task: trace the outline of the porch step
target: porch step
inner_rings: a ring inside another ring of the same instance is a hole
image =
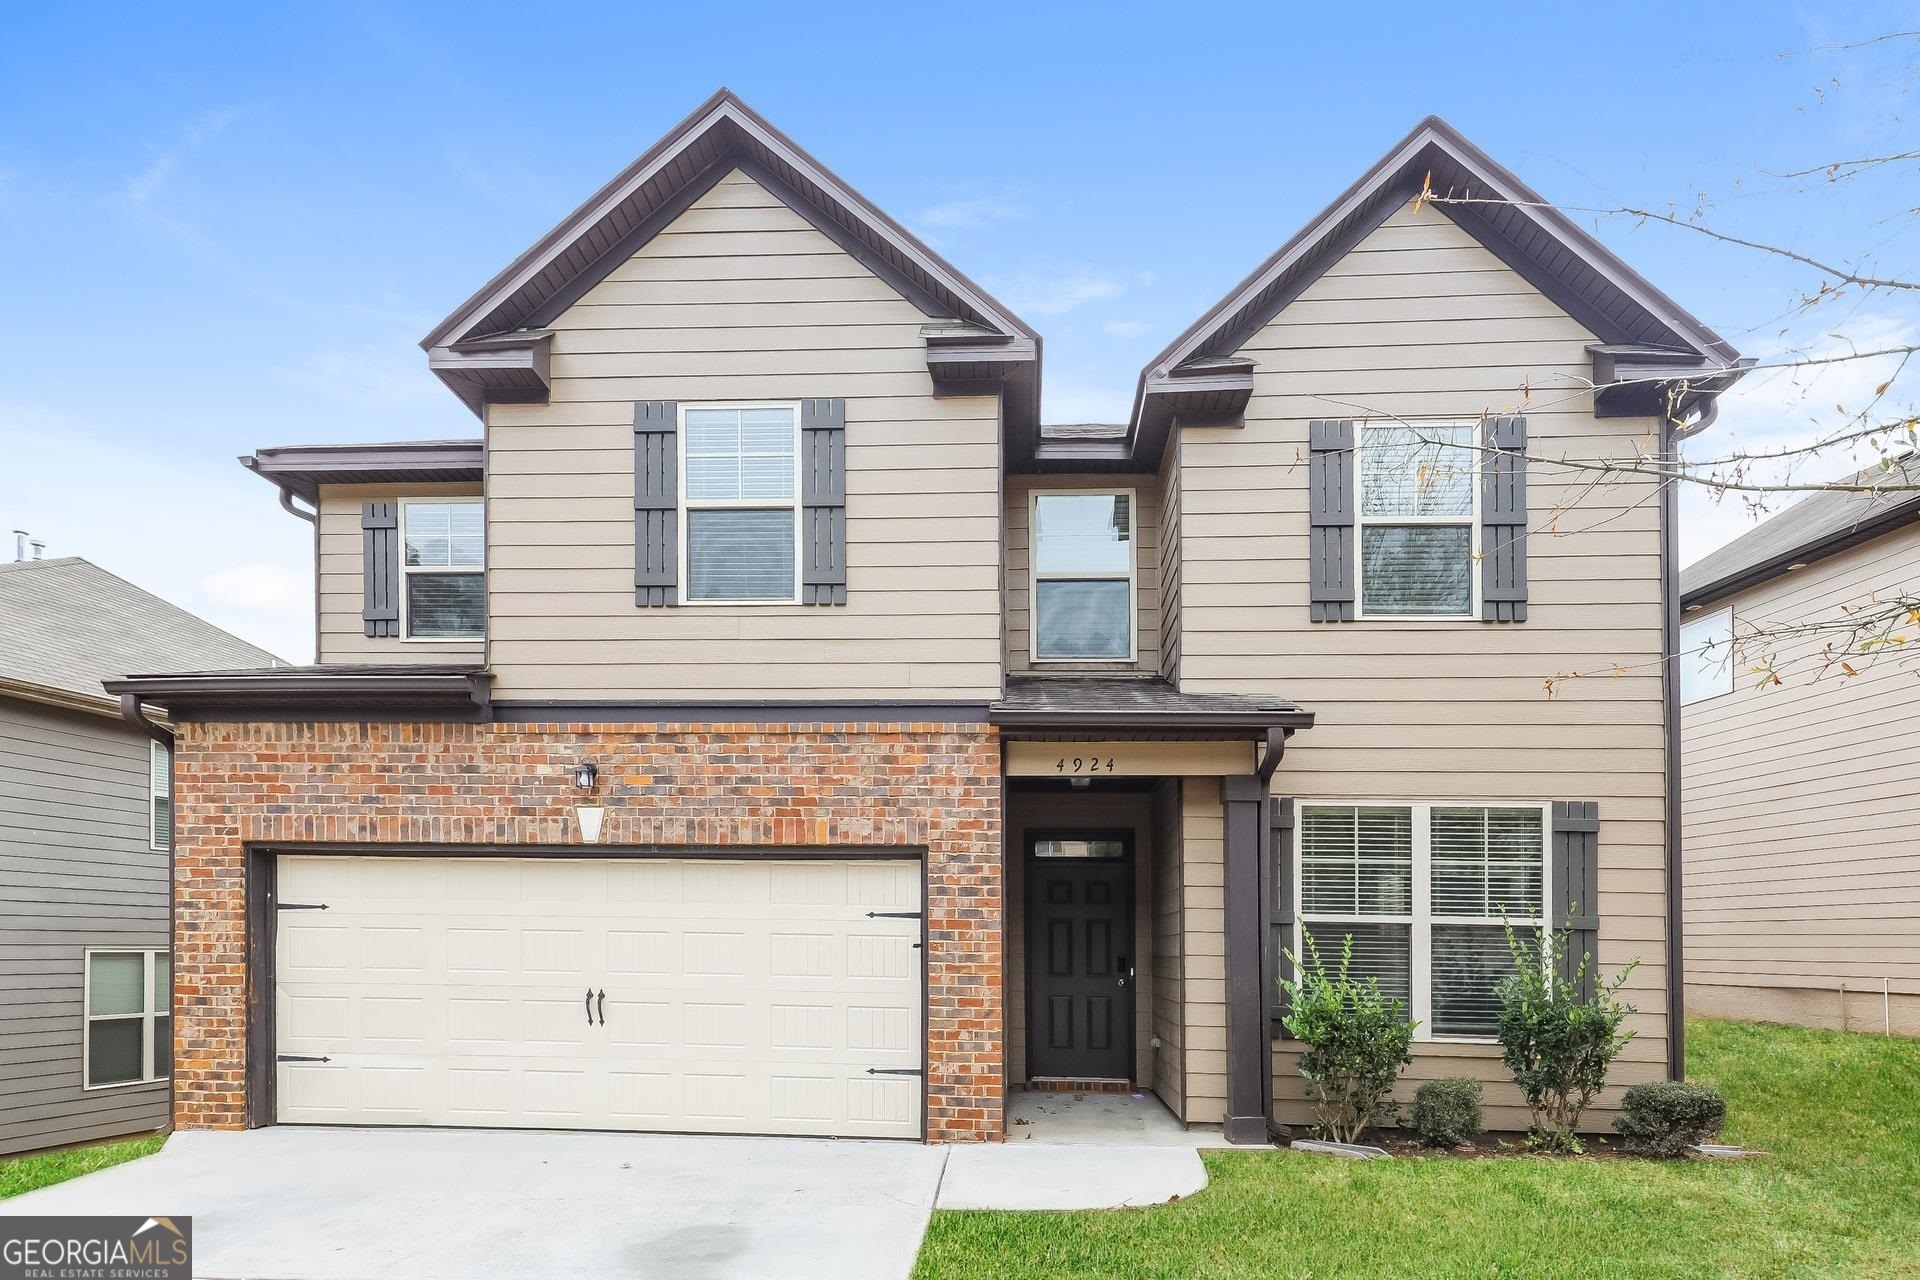
[[[1123,1094],[1134,1092],[1135,1085],[1130,1080],[1103,1078],[1034,1077],[1028,1080],[1025,1087],[1030,1091],[1068,1093],[1100,1093]]]

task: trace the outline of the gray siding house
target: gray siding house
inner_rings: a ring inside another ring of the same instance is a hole
[[[169,1123],[171,989],[168,941],[171,840],[170,760],[166,747],[128,724],[101,679],[148,667],[275,663],[273,656],[77,557],[0,564],[0,1155],[162,1128]]]

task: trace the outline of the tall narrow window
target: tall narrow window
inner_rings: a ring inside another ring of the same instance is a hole
[[[1033,657],[1042,661],[1130,661],[1134,656],[1134,578],[1135,562],[1131,493],[1036,493],[1032,507]]]
[[[166,1078],[171,1068],[170,959],[165,951],[103,951],[86,952],[83,1087],[93,1088],[136,1083]]]
[[[1687,620],[1679,631],[1679,656],[1681,699],[1684,705],[1732,692],[1733,686],[1733,614],[1730,607]]]
[[[685,515],[684,580],[688,602],[729,603],[789,603],[798,600],[797,408],[788,405],[683,407],[681,450]]]
[[[411,639],[475,639],[483,637],[485,626],[484,554],[484,517],[481,499],[403,501],[401,519],[404,548],[404,635]]]
[[[1474,424],[1444,423],[1362,423],[1358,433],[1360,614],[1364,617],[1421,617],[1466,618],[1475,616],[1474,535],[1479,499],[1475,477]]]
[[[1513,968],[1505,927],[1528,936],[1546,920],[1546,813],[1544,805],[1302,804],[1297,825],[1298,956],[1310,938],[1324,967],[1336,968],[1348,938],[1352,938],[1352,975],[1377,978],[1384,992],[1406,1002],[1421,1039],[1492,1036],[1498,1031],[1498,987]]]
[[[170,850],[172,843],[172,819],[170,781],[171,754],[169,749],[157,740],[150,740],[148,777],[150,832],[150,848],[156,851]]]

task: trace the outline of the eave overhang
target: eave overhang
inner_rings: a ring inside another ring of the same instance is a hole
[[[103,682],[107,693],[116,696],[134,695],[144,703],[164,708],[174,722],[213,721],[396,720],[483,721],[491,719],[491,673],[480,668],[306,667],[233,672],[139,675]]]
[[[38,684],[32,682],[0,677],[0,698],[14,699],[71,711],[118,719],[120,715],[118,699],[104,695],[90,695],[73,690]]]
[[[1159,454],[1179,411],[1165,401],[1167,387],[1235,354],[1251,336],[1398,209],[1428,194],[1443,198],[1432,205],[1598,337],[1599,346],[1659,353],[1656,378],[1630,358],[1624,368],[1595,369],[1596,399],[1603,414],[1670,412],[1645,407],[1655,403],[1683,413],[1699,413],[1748,367],[1730,344],[1660,291],[1579,226],[1440,118],[1431,116],[1148,364],[1138,380],[1126,445],[1138,470],[1157,470]]]
[[[284,495],[297,496],[311,505],[316,504],[321,485],[377,483],[412,484],[481,482],[485,475],[484,444],[478,440],[454,440],[278,447],[264,448],[238,459],[241,465],[277,486]]]
[[[1767,559],[1700,584],[1681,594],[1681,608],[1689,612],[1722,602],[1763,583],[1871,541],[1920,521],[1920,492],[1902,495],[1871,515],[1845,527],[1799,543]]]
[[[1314,714],[1285,699],[1239,694],[1183,694],[1167,682],[1149,677],[1009,677],[1006,695],[988,708],[988,719],[1008,738],[1069,738],[1090,735],[1157,740],[1244,739],[1269,742],[1314,725]]]
[[[546,326],[732,171],[743,171],[901,294],[932,321],[956,330],[954,342],[928,341],[929,370],[943,394],[1007,393],[1003,406],[1010,439],[1037,429],[1040,340],[1019,318],[729,91],[723,88],[468,299],[421,341],[433,370],[478,415],[488,402],[542,400],[547,393]]]

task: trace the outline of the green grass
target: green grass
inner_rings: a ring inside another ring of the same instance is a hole
[[[1599,1280],[1609,1277],[1920,1277],[1920,1043],[1771,1026],[1697,1020],[1689,1024],[1690,1076],[1724,1089],[1730,1104],[1725,1140],[1769,1150],[1768,1159],[1733,1162],[1525,1158],[1457,1160],[1440,1157],[1358,1163],[1279,1151],[1206,1153],[1210,1187],[1187,1201],[1148,1209],[1067,1213],[936,1213],[915,1271],[916,1280],[1017,1280],[1024,1277],[1144,1279],[1197,1277],[1272,1280],[1341,1277],[1512,1277]]]
[[[166,1134],[147,1136],[4,1159],[0,1159],[0,1199],[19,1195],[154,1153],[165,1143]]]

